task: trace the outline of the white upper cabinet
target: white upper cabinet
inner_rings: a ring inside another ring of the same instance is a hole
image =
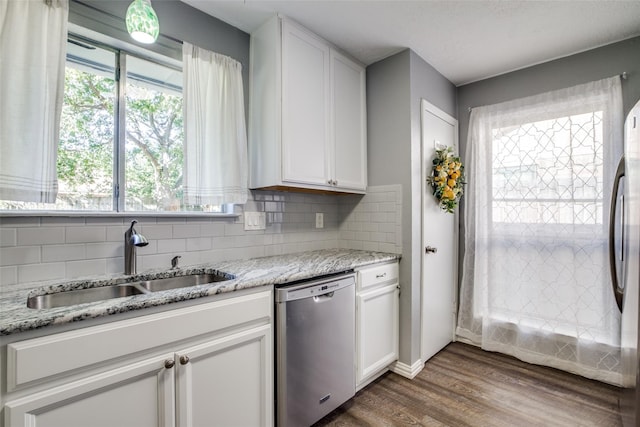
[[[331,50],[330,54],[332,82],[331,89],[331,126],[333,169],[329,172],[337,187],[355,190],[365,190],[367,181],[366,154],[366,103],[365,94],[366,90],[365,71],[363,67],[335,50]]]
[[[366,189],[366,128],[365,71],[362,66],[339,52],[322,39],[287,19],[274,17],[251,34],[251,73],[249,125],[250,187],[272,189],[302,189],[326,191],[364,193]]]
[[[328,141],[329,133],[329,86],[330,82],[329,55],[329,47],[319,39],[284,20],[282,24],[282,43],[283,47],[282,62],[282,110],[283,114],[282,139],[282,177],[283,181],[324,186],[330,178],[329,163],[330,154]]]

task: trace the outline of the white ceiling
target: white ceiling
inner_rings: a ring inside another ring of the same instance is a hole
[[[367,65],[409,47],[457,86],[640,35],[640,0],[624,1],[599,0],[595,1],[568,0],[558,1],[474,0],[461,1],[455,0],[376,0],[338,0],[328,1],[310,0],[282,1],[260,0],[181,0],[248,33],[275,13],[280,13],[293,19],[344,50]]]

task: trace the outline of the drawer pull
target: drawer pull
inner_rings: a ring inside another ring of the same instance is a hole
[[[378,279],[386,277],[387,272],[386,274],[386,272],[381,274],[376,274],[376,279]]]
[[[164,366],[166,369],[170,369],[174,367],[175,363],[173,359],[168,359],[164,362]]]
[[[190,360],[188,356],[186,355],[181,355],[179,359],[181,365],[185,365],[189,363]]]

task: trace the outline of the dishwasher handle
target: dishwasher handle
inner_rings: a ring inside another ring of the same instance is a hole
[[[319,295],[314,296],[313,299],[315,303],[321,303],[328,300],[332,299],[334,295],[335,291],[332,291],[325,294]]]

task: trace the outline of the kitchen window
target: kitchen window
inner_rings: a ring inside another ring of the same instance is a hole
[[[584,113],[559,117],[553,119],[524,123],[520,125],[493,129],[492,158],[492,218],[494,226],[508,230],[508,224],[544,224],[544,227],[536,227],[542,233],[544,229],[557,231],[565,229],[554,225],[573,224],[572,233],[581,228],[585,232],[602,234],[603,215],[604,177],[603,111],[592,111]]]
[[[622,151],[622,96],[619,76],[502,103],[472,109],[466,154],[468,187],[465,193],[465,248],[457,330],[458,335],[487,349],[513,355],[523,360],[571,371],[591,378],[617,383],[619,376],[620,315],[610,288],[607,242],[608,204],[614,172]]]
[[[60,211],[73,212],[142,212],[165,213],[174,212],[233,213],[233,205],[189,205],[184,203],[182,195],[183,159],[183,104],[181,63],[169,58],[165,61],[143,57],[144,53],[132,53],[81,37],[70,35],[67,44],[64,97],[57,157],[58,195],[55,203],[41,203],[0,200],[0,210],[26,212]]]

